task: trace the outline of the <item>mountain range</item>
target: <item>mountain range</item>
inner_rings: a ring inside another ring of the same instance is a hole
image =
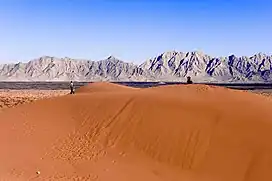
[[[96,61],[76,59],[72,59],[67,57],[61,58],[46,56],[31,60],[25,63],[20,62],[0,65],[0,81],[68,81],[72,80],[77,81],[185,81],[187,76],[191,76],[194,82],[237,82],[241,83],[246,82],[259,83],[272,82],[272,56],[261,53],[256,54],[250,57],[245,56],[239,57],[232,55],[225,57],[212,57],[203,53],[198,51],[190,52],[182,52],[172,51],[163,53],[138,65],[120,60],[112,56],[100,61]]]

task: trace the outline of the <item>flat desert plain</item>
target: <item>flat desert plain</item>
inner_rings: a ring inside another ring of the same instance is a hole
[[[246,91],[233,90],[221,87],[202,85],[172,85],[149,88],[134,88],[108,83],[93,83],[76,89],[76,94],[70,96],[69,91],[1,91],[0,96],[1,103],[0,122],[0,180],[16,181],[41,180],[83,180],[106,181],[267,181],[272,181],[272,101],[269,97]]]
[[[9,108],[22,104],[33,102],[33,101],[47,98],[59,96],[67,94],[69,94],[69,91],[65,90],[21,90],[6,90],[0,89],[0,111],[4,108]]]

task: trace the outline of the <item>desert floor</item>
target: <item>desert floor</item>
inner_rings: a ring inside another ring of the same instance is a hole
[[[8,108],[13,107],[17,105],[27,103],[32,102],[36,100],[53,97],[60,96],[64,95],[69,94],[69,90],[25,90],[12,90],[0,89],[0,109],[3,108]]]
[[[79,88],[74,95],[70,95],[68,90],[63,91],[21,90],[0,90],[0,155],[0,180],[17,181],[39,180],[118,181],[237,181],[272,181],[272,119],[272,100],[270,91],[243,91],[233,90],[221,87],[201,85],[186,85],[180,86],[172,85],[142,89],[129,87],[108,83],[94,83]]]
[[[69,90],[33,90],[29,89],[23,90],[14,90],[4,89],[0,89],[0,110],[4,108],[9,108],[22,104],[32,102],[36,100],[38,100],[52,97],[61,96],[69,94]],[[272,90],[268,89],[270,90],[248,90],[248,92],[251,92],[262,95],[272,98]]]

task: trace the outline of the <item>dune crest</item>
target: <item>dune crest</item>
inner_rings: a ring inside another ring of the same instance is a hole
[[[113,92],[127,90],[134,90],[138,88],[134,88],[117,84],[106,82],[93,82],[95,83],[90,83],[85,86],[83,86],[77,89],[76,92],[79,93],[85,93],[102,92]]]
[[[9,179],[27,180],[31,179],[64,180],[74,179],[81,180],[111,180],[126,181],[147,180],[154,181],[169,180],[178,181],[182,180],[193,181],[253,181],[257,180],[268,181],[272,180],[272,144],[270,139],[272,135],[272,102],[259,96],[248,93],[221,88],[198,85],[184,85],[166,86],[144,89],[135,89],[108,83],[96,83],[80,88],[78,94],[42,100],[29,104],[21,105],[13,109],[8,109],[0,114],[0,162],[5,164],[0,165],[0,180]],[[115,91],[119,94],[107,94],[106,91]],[[98,94],[84,94],[91,92],[101,92]],[[41,173],[36,175],[37,170]]]

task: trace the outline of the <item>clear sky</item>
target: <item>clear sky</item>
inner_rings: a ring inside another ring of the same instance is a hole
[[[214,56],[226,56],[232,54],[249,56],[259,52],[272,54],[272,1],[268,0],[186,0],[182,1],[166,0],[115,0],[0,0],[0,63],[7,62],[27,61],[31,59],[46,55],[60,57],[83,58],[94,60],[100,60],[112,55],[125,61],[139,63],[166,51],[192,51],[199,50]]]

